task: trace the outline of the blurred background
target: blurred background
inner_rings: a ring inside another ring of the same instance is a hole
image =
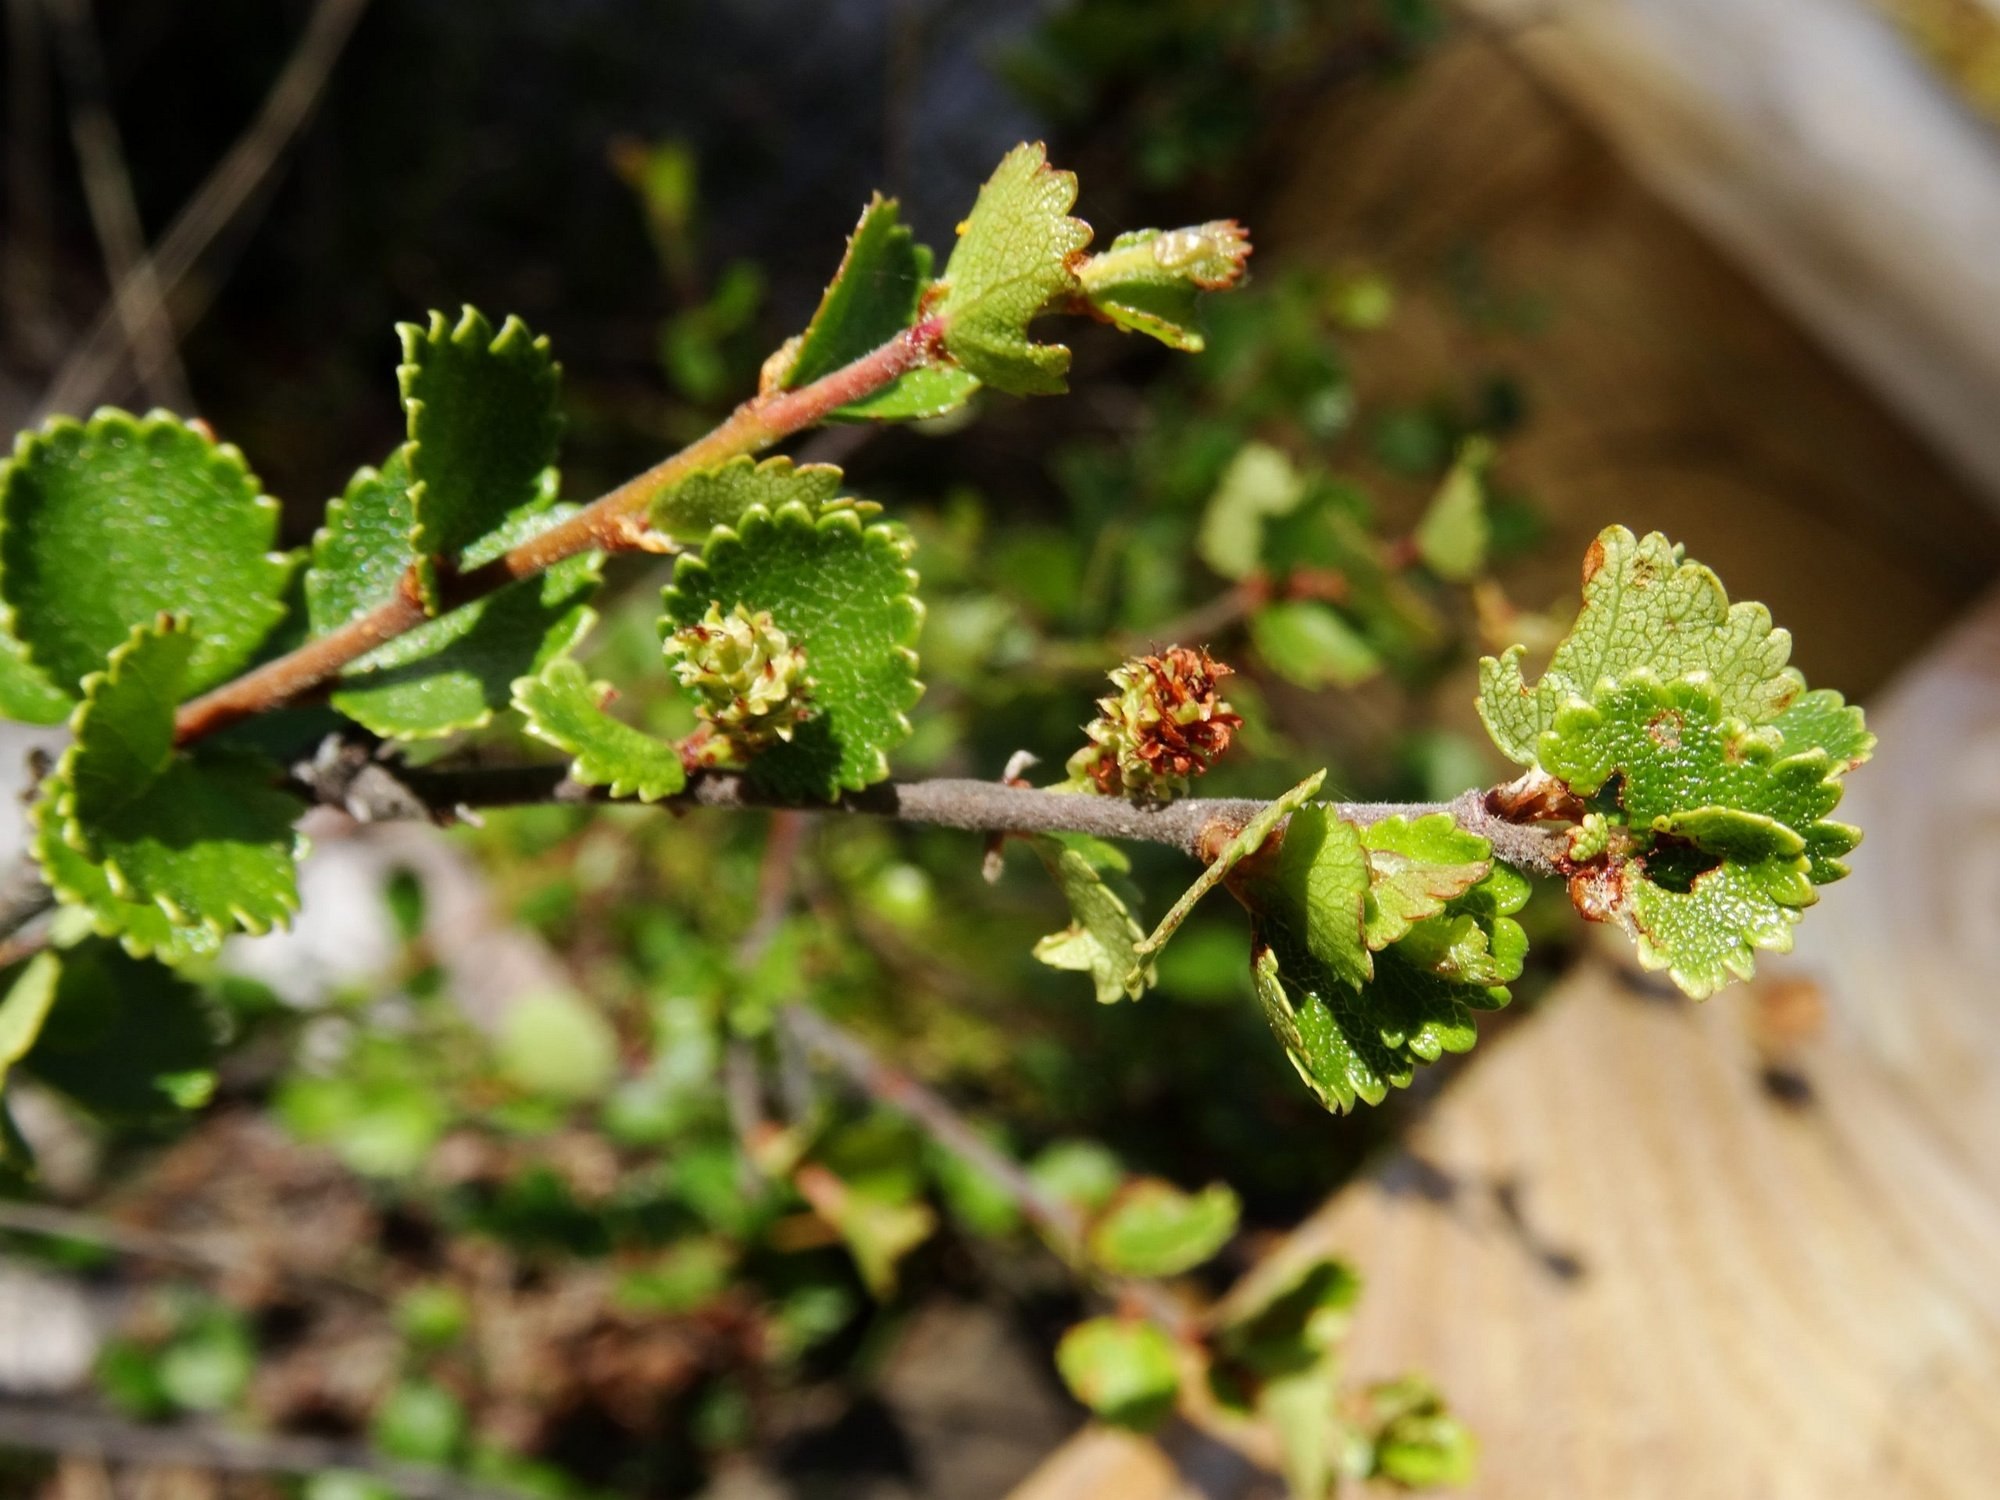
[[[2000,1055],[1990,1037],[2000,935],[2000,225],[2000,9],[1990,0],[510,0],[6,0],[0,111],[0,427],[111,404],[197,413],[246,453],[301,544],[350,473],[400,442],[394,323],[469,302],[549,333],[566,370],[565,493],[587,498],[704,431],[754,387],[762,358],[807,321],[861,204],[879,187],[939,247],[1011,144],[1045,138],[1100,232],[1235,216],[1257,240],[1251,285],[1206,308],[1207,352],[1191,359],[1083,327],[1068,399],[983,402],[971,421],[825,431],[800,446],[914,527],[927,601],[924,702],[897,773],[995,776],[1019,748],[1059,764],[1123,654],[1176,637],[1214,647],[1248,727],[1212,789],[1265,796],[1323,765],[1341,796],[1439,798],[1504,776],[1470,709],[1480,652],[1554,640],[1574,606],[1577,559],[1603,525],[1665,530],[1792,630],[1807,677],[1867,701],[1883,747],[1842,810],[1869,840],[1789,958],[1697,1009],[1597,943],[1553,890],[1528,907],[1533,967],[1479,1045],[1373,1111],[1329,1118],[1298,1085],[1250,998],[1240,915],[1206,904],[1143,1004],[1103,1007],[1028,951],[1065,917],[1041,872],[1017,854],[989,887],[972,840],[851,821],[528,808],[452,830],[317,822],[297,931],[239,945],[77,1078],[13,1078],[7,1100],[38,1165],[0,1195],[0,1494],[51,1500],[297,1496],[1134,1497],[1283,1495],[1270,1448],[1178,1422],[1154,1439],[1088,1426],[1050,1361],[1063,1329],[1098,1307],[988,1174],[807,1055],[790,1008],[834,1018],[1060,1199],[1090,1212],[1136,1177],[1228,1186],[1241,1215],[1226,1248],[1167,1293],[1194,1308],[1309,1257],[1338,1254],[1363,1283],[1341,1357],[1356,1386],[1418,1372],[1477,1438],[1479,1496],[1991,1496],[2000,1476]],[[657,566],[615,569],[588,663],[662,732],[686,714],[657,669]],[[214,1073],[202,1108],[119,1088],[112,1056]],[[1455,484],[1476,488],[1478,523],[1441,550],[1426,525]],[[7,727],[0,756],[10,788],[59,736]],[[1141,854],[1141,889],[1174,890],[1173,858]]]

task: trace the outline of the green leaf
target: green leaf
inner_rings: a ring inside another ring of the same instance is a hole
[[[1263,556],[1266,518],[1288,514],[1297,508],[1307,491],[1307,481],[1284,451],[1264,443],[1250,442],[1239,449],[1224,472],[1205,509],[1196,541],[1196,552],[1212,571],[1225,578],[1242,579],[1258,569]]]
[[[1100,1004],[1141,996],[1155,981],[1155,972],[1139,951],[1145,932],[1130,910],[1137,894],[1118,876],[1129,870],[1129,864],[1108,845],[1064,836],[1043,836],[1032,839],[1032,847],[1067,899],[1073,920],[1067,929],[1042,938],[1033,949],[1035,958],[1053,968],[1090,974]],[[1109,850],[1117,859],[1108,864],[1098,851]]]
[[[665,633],[699,622],[710,604],[769,611],[775,623],[805,655],[813,717],[798,726],[791,739],[758,753],[745,774],[760,791],[789,800],[834,799],[844,790],[859,790],[888,776],[887,753],[911,733],[907,713],[921,694],[914,647],[922,618],[907,532],[887,523],[868,523],[880,508],[866,502],[844,500],[814,508],[792,501],[774,510],[753,504],[733,528],[718,528],[699,555],[682,554],[664,596]]]
[[[888,421],[921,420],[943,416],[963,406],[979,388],[980,379],[959,365],[931,364],[909,370],[880,391],[837,409],[829,420],[865,420]]]
[[[560,658],[544,667],[539,676],[519,678],[513,685],[513,704],[524,716],[528,733],[574,757],[570,775],[584,785],[607,788],[613,797],[632,797],[648,802],[682,791],[687,779],[678,748],[613,718],[602,706],[613,693],[607,684],[593,684],[579,663]]]
[[[1082,292],[1091,308],[1120,329],[1147,334],[1177,351],[1200,352],[1205,343],[1195,324],[1199,293],[1231,287],[1240,279],[1251,249],[1246,231],[1232,219],[1169,231],[1147,229],[1120,234],[1105,252],[1087,258],[1077,270]]]
[[[1331,1110],[1346,1111],[1358,1100],[1379,1104],[1391,1087],[1408,1087],[1418,1064],[1470,1048],[1476,1039],[1471,1010],[1505,1004],[1506,991],[1458,982],[1422,966],[1395,944],[1372,956],[1365,942],[1367,900],[1375,885],[1361,832],[1323,807],[1308,807],[1295,814],[1275,858],[1252,862],[1231,885],[1253,915],[1253,982],[1268,1021],[1302,1079]],[[1478,886],[1459,898],[1476,910]]]
[[[88,903],[100,931],[123,929],[129,906],[152,906],[166,916],[167,929],[148,921],[134,931],[134,947],[186,948],[173,929],[201,927],[216,935],[239,929],[257,933],[287,922],[298,907],[295,859],[304,846],[292,826],[300,804],[276,788],[277,768],[258,757],[216,746],[182,754],[173,750],[173,721],[197,644],[187,628],[171,620],[138,629],[111,657],[108,670],[85,681],[85,700],[72,721],[73,742],[42,790],[44,828],[100,871],[114,901],[93,900],[100,888],[94,880],[76,881],[62,860],[49,861],[59,897]]]
[[[774,511],[792,500],[816,509],[836,499],[845,479],[839,467],[828,464],[796,465],[792,459],[781,456],[758,462],[746,454],[690,476],[655,499],[651,512],[651,526],[662,534],[686,541],[706,539],[716,526],[733,526],[752,504]]]
[[[1213,1258],[1236,1232],[1241,1207],[1234,1192],[1225,1184],[1215,1182],[1196,1194],[1187,1194],[1162,1179],[1141,1178],[1125,1186],[1092,1225],[1088,1237],[1089,1254],[1100,1267],[1114,1275],[1157,1277],[1176,1276]]]
[[[1371,882],[1364,916],[1366,947],[1375,952],[1404,937],[1417,922],[1439,915],[1448,903],[1485,879],[1491,868],[1491,847],[1487,840],[1461,828],[1450,814],[1438,812],[1411,821],[1398,815],[1363,826],[1359,837],[1368,852]]]
[[[1304,688],[1354,687],[1375,677],[1383,668],[1382,656],[1337,610],[1317,600],[1285,600],[1266,606],[1250,616],[1248,627],[1252,642],[1267,664],[1284,678]]]
[[[1371,1475],[1407,1488],[1417,1489],[1470,1484],[1476,1470],[1477,1442],[1469,1430],[1450,1413],[1441,1396],[1429,1382],[1416,1376],[1376,1385],[1365,1393],[1363,1422],[1374,1430],[1368,1435],[1372,1450]]]
[[[40,1034],[56,992],[60,971],[60,960],[54,953],[46,951],[35,956],[17,976],[0,1005],[0,1088],[4,1088],[8,1071],[30,1051]]]
[[[1051,394],[1063,392],[1070,356],[1067,347],[1031,342],[1026,333],[1031,320],[1080,291],[1076,268],[1092,235],[1088,224],[1067,215],[1077,196],[1075,175],[1050,168],[1042,145],[1023,145],[1011,150],[982,189],[946,267],[935,311],[944,323],[943,343],[952,357],[978,380],[1013,395]]]
[[[159,1357],[158,1376],[162,1394],[177,1407],[185,1411],[218,1412],[237,1403],[257,1369],[255,1345],[241,1316],[229,1308],[211,1307],[204,1310],[178,1332]]]
[[[82,678],[101,668],[134,629],[169,611],[189,617],[200,639],[185,676],[189,696],[237,673],[280,619],[292,560],[273,552],[280,507],[264,494],[237,450],[162,412],[140,418],[106,408],[85,423],[59,418],[17,439],[12,458],[0,470],[0,595],[7,633],[25,649],[7,697],[47,723],[55,692],[75,702]]]
[[[323,525],[315,536],[304,586],[311,634],[323,635],[393,600],[409,567],[420,560],[413,538],[415,522],[407,448],[400,448],[378,469],[364,467],[353,476],[342,496],[328,503]]]
[[[1102,1316],[1071,1327],[1060,1340],[1056,1353],[1057,1370],[1074,1396],[1100,1418],[1117,1426],[1145,1432],[1155,1428],[1171,1416],[1180,1385],[1174,1341],[1155,1324],[1135,1319]]]
[[[1644,877],[1633,879],[1620,913],[1636,936],[1640,961],[1646,969],[1665,969],[1684,993],[1703,1000],[1734,979],[1749,979],[1754,972],[1754,951],[1788,952],[1793,944],[1793,929],[1812,896],[1811,885],[1793,860],[1778,858],[1747,864],[1728,862],[1695,877],[1686,892],[1670,890]]]
[[[373,1445],[392,1458],[427,1465],[446,1465],[454,1460],[464,1440],[468,1418],[463,1404],[446,1389],[427,1380],[404,1379],[385,1395],[371,1422],[370,1436]]]
[[[1325,1256],[1301,1261],[1274,1278],[1259,1270],[1251,1281],[1254,1296],[1244,1302],[1234,1293],[1223,1306],[1230,1315],[1213,1340],[1220,1358],[1252,1375],[1269,1376],[1299,1369],[1336,1350],[1347,1331],[1362,1286],[1356,1272],[1337,1257]]]
[[[221,948],[222,936],[207,926],[176,923],[156,903],[125,900],[115,891],[103,866],[69,846],[64,837],[65,818],[56,795],[43,795],[29,811],[33,854],[44,878],[63,906],[88,913],[92,932],[101,937],[116,938],[133,958],[152,957],[174,966],[214,956]]]
[[[19,1066],[89,1110],[107,1119],[141,1121],[168,1116],[203,1103],[212,1089],[216,1039],[213,1023],[195,987],[166,967],[133,959],[109,943],[88,941],[61,953],[59,975],[41,1032]]]
[[[1849,723],[1847,710],[1820,699],[1795,721],[1790,739],[1778,723],[1757,729],[1727,712],[1716,684],[1703,672],[1665,682],[1650,670],[1635,670],[1625,678],[1601,680],[1591,701],[1572,700],[1536,742],[1540,766],[1585,798],[1603,792],[1600,809],[1626,824],[1637,846],[1607,852],[1587,874],[1597,898],[1591,914],[1624,924],[1639,940],[1641,962],[1662,969],[1696,999],[1753,970],[1755,950],[1788,951],[1800,909],[1816,900],[1813,887],[1846,873],[1838,857],[1859,842],[1856,831],[1827,819],[1843,794],[1839,777],[1849,765],[1812,740],[1830,737],[1843,752],[1866,754],[1865,731]]]
[[[1233,890],[1261,923],[1285,930],[1318,964],[1349,986],[1365,983],[1374,970],[1364,937],[1366,909],[1374,877],[1360,830],[1323,804],[1302,807],[1289,821],[1275,851],[1246,866],[1231,883]]]
[[[0,629],[0,716],[18,722],[41,725],[59,724],[67,718],[75,703],[70,696],[54,687],[41,670],[28,660],[25,647],[11,635]]]
[[[615,1030],[597,1009],[573,993],[551,992],[524,997],[511,1005],[501,1019],[495,1045],[502,1076],[522,1089],[560,1101],[578,1103],[601,1096],[615,1079],[618,1068],[618,1045]]]
[[[1841,694],[1827,688],[1805,693],[1771,722],[1783,739],[1781,754],[1791,756],[1815,749],[1823,750],[1835,765],[1835,775],[1858,767],[1871,757],[1877,738],[1867,730],[1862,709],[1847,705]]]
[[[823,1167],[811,1165],[801,1169],[795,1179],[817,1212],[834,1226],[847,1246],[865,1285],[880,1300],[894,1293],[899,1265],[904,1256],[931,1237],[937,1226],[936,1214],[922,1201],[894,1200],[861,1191]]]
[[[1522,647],[1482,661],[1479,710],[1497,747],[1520,764],[1534,764],[1536,743],[1571,698],[1589,699],[1603,678],[1625,676],[1643,666],[1666,680],[1699,671],[1707,673],[1725,713],[1754,725],[1769,724],[1805,691],[1802,676],[1788,666],[1790,635],[1773,627],[1768,611],[1757,603],[1731,603],[1713,571],[1683,558],[1681,550],[1657,532],[1638,539],[1620,526],[1601,532],[1585,560],[1582,611],[1539,681],[1531,689],[1521,675]]]
[[[849,241],[840,267],[824,294],[781,384],[788,389],[808,384],[887,343],[916,320],[920,297],[930,278],[931,254],[899,221],[899,204],[878,194],[867,205]]]
[[[1107,1205],[1123,1182],[1126,1174],[1116,1155],[1098,1141],[1076,1139],[1055,1141],[1043,1149],[1028,1167],[1030,1177],[1041,1192],[1072,1205],[1083,1213],[1093,1213]]]
[[[366,655],[345,673],[331,699],[334,707],[375,733],[392,739],[427,739],[482,726],[512,702],[512,685],[570,650],[587,631],[593,617],[589,604],[601,572],[601,557],[595,553],[569,558],[538,576],[523,579],[427,623]]]
[[[1203,896],[1229,877],[1242,862],[1259,852],[1276,829],[1314,796],[1325,780],[1325,770],[1313,774],[1261,809],[1214,855],[1200,875],[1137,948],[1137,956],[1144,961],[1161,951]]]
[[[455,326],[434,310],[427,327],[399,324],[404,356],[397,376],[406,414],[415,546],[420,555],[458,564],[467,550],[511,520],[546,509],[555,497],[543,476],[556,462],[560,437],[559,374],[546,338],[536,338],[518,318],[509,317],[497,334],[483,315],[468,305]]]
[[[1490,541],[1490,524],[1487,515],[1485,473],[1494,456],[1491,442],[1476,438],[1467,441],[1413,535],[1419,557],[1438,577],[1455,582],[1467,582],[1484,570]]]

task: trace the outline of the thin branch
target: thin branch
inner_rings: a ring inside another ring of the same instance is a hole
[[[7,231],[0,249],[0,319],[16,352],[34,363],[52,362],[63,341],[53,316],[54,219],[49,180],[49,102],[40,0],[5,0],[7,53],[5,92],[8,100],[6,128]]]
[[[445,608],[457,607],[583,553],[634,547],[652,500],[693,473],[736,456],[758,452],[791,435],[816,425],[838,409],[880,389],[935,357],[942,334],[941,322],[927,318],[846,366],[798,389],[765,392],[747,401],[711,433],[480,568],[454,576],[439,568]],[[393,599],[373,611],[182,706],[176,718],[176,744],[185,745],[242,720],[284,705],[325,683],[358,658],[428,620],[413,567]]]
[[[381,1294],[359,1283],[334,1275],[296,1271],[283,1266],[273,1267],[247,1249],[237,1236],[180,1235],[130,1226],[97,1216],[50,1205],[19,1201],[0,1201],[0,1231],[74,1240],[97,1245],[126,1256],[171,1264],[209,1273],[260,1273],[272,1268],[288,1282],[343,1294],[377,1306],[384,1300]]]
[[[135,275],[124,279],[90,331],[65,362],[41,403],[43,411],[82,411],[98,403],[121,355],[118,333],[148,295],[170,298],[212,243],[244,210],[315,113],[327,82],[369,0],[321,0],[253,122],[179,212],[158,244],[134,268]],[[148,372],[142,352],[139,373],[143,382]]]
[[[1198,859],[1237,832],[1268,804],[1261,800],[1188,798],[1162,804],[964,779],[886,782],[823,804],[790,804],[761,791],[738,772],[695,772],[684,792],[649,805],[669,809],[788,809],[804,814],[855,814],[987,834],[1081,833],[1107,839],[1168,845]],[[344,810],[361,822],[395,822],[421,816],[442,820],[462,809],[609,802],[603,792],[571,780],[564,765],[405,770],[399,775],[368,757],[322,756],[293,768],[294,784],[310,801]],[[1559,877],[1565,836],[1547,827],[1512,822],[1488,809],[1486,792],[1475,789],[1448,803],[1330,803],[1338,817],[1365,825],[1393,816],[1451,815],[1462,827],[1489,840],[1498,860],[1535,874]],[[0,939],[6,938],[49,905],[45,891],[40,899],[0,900]],[[25,861],[9,878],[10,885],[39,881]]]
[[[1199,859],[1218,837],[1232,836],[1268,804],[1262,800],[1186,798],[1162,804],[964,779],[942,778],[915,782],[885,782],[829,803],[798,807],[798,811],[860,814],[972,832],[1023,834],[1069,832],[1122,841],[1166,844]],[[451,809],[606,800],[600,792],[569,780],[564,766],[408,771],[400,783],[421,803],[445,814]],[[1545,875],[1557,875],[1561,837],[1542,828],[1510,822],[1487,809],[1485,793],[1475,789],[1448,803],[1332,803],[1339,817],[1365,825],[1391,817],[1448,813],[1463,827],[1488,839],[1502,861]],[[697,772],[684,792],[654,805],[672,808],[745,808],[786,806],[734,772]],[[319,794],[343,805],[351,794],[326,788]]]
[[[136,356],[149,398],[156,404],[187,410],[189,393],[161,283],[145,251],[145,240],[122,143],[110,105],[102,55],[89,0],[45,0],[45,9],[55,26],[57,49],[69,95],[71,135],[81,169],[88,207],[103,257],[119,322]]]
[[[863,1041],[807,1005],[793,1003],[780,1009],[780,1025],[811,1051],[832,1063],[852,1084],[871,1099],[911,1119],[928,1137],[982,1174],[1005,1193],[1014,1206],[1072,1272],[1101,1286],[1121,1303],[1131,1305],[1165,1328],[1192,1331],[1194,1323],[1187,1308],[1161,1283],[1144,1279],[1108,1276],[1093,1271],[1088,1251],[1088,1222],[1071,1204],[1045,1192],[1018,1160],[995,1147],[941,1095],[883,1059]]]
[[[143,1424],[107,1414],[14,1399],[0,1399],[0,1448],[88,1456],[104,1461],[150,1467],[181,1467],[242,1474],[313,1475],[333,1469],[369,1474],[406,1500],[521,1500],[520,1494],[440,1469],[388,1460],[359,1445],[306,1437],[267,1435],[228,1429],[211,1423]]]
[[[1046,1194],[1017,1160],[997,1148],[939,1095],[881,1058],[862,1041],[808,1005],[793,1003],[782,1007],[779,1020],[810,1050],[834,1064],[862,1093],[910,1118],[928,1135],[1003,1189],[1030,1224],[1040,1231],[1065,1261],[1080,1266],[1085,1260],[1084,1219],[1070,1204]]]

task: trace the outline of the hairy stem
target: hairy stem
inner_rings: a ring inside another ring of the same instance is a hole
[[[755,453],[821,422],[838,409],[886,387],[902,375],[937,357],[943,328],[938,319],[924,319],[870,353],[799,389],[766,391],[745,402],[711,433],[479,568],[459,575],[438,564],[444,608],[455,608],[582,553],[633,549],[645,532],[644,517],[653,499],[694,473],[740,455]],[[356,660],[428,620],[414,567],[401,582],[395,597],[372,611],[182,706],[176,718],[176,744],[186,745],[244,719],[280,707],[325,684]]]

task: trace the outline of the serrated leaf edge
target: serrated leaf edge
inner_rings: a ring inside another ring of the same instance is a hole
[[[926,607],[917,594],[919,576],[908,564],[915,551],[915,539],[899,524],[872,520],[882,511],[878,503],[846,496],[823,504],[816,513],[801,501],[789,501],[774,511],[760,503],[750,505],[734,525],[716,526],[699,553],[684,553],[676,558],[672,577],[665,590],[669,598],[696,595],[705,603],[715,597],[694,582],[711,571],[708,559],[719,548],[747,545],[752,532],[762,529],[850,530],[868,545],[889,547],[905,580],[903,627],[888,644],[910,669],[908,698],[894,712],[898,744],[915,732],[908,715],[926,690],[916,675],[921,662],[915,645],[920,637]],[[841,790],[858,792],[889,777],[888,753],[882,747],[871,747],[868,770],[858,777],[843,774],[834,784]],[[670,607],[660,616],[659,627],[664,635],[675,626]]]
[[[266,515],[269,539],[276,542],[282,516],[282,503],[264,491],[262,483],[238,446],[210,435],[165,408],[152,408],[142,416],[109,405],[97,408],[87,420],[60,415],[17,434],[9,457],[0,464],[0,560],[7,551],[9,498],[17,472],[23,470],[35,451],[63,433],[76,430],[88,441],[108,432],[142,444],[153,433],[166,429],[195,436],[207,451],[207,468],[238,477],[251,495],[251,506]],[[37,658],[32,644],[19,634],[16,609],[0,588],[0,629],[21,647],[21,661],[53,690],[81,704],[84,679],[71,689],[54,680],[51,668]],[[284,618],[282,597],[300,555],[271,546],[261,554],[272,566],[287,570],[276,582],[273,595],[275,607],[266,634]]]
[[[138,625],[121,645],[113,649],[104,668],[85,677],[80,685],[83,695],[68,724],[71,742],[64,750],[36,807],[51,803],[50,815],[58,819],[57,830],[66,847],[99,865],[116,896],[132,905],[148,905],[113,858],[101,858],[90,848],[88,839],[74,812],[71,773],[82,750],[85,730],[98,703],[94,696],[100,686],[111,686],[121,666],[151,637],[188,630],[185,618],[169,615],[153,626]],[[235,926],[216,918],[193,918],[164,896],[149,898],[176,928],[205,930],[218,939],[240,930],[256,937],[289,925],[289,917],[301,909],[295,881],[290,890],[277,892],[277,901],[288,910],[287,918],[268,923],[232,904],[226,908]],[[291,852],[294,863],[304,858],[311,846],[305,835],[294,827]],[[94,921],[105,920],[86,896],[69,887],[74,903],[92,911]],[[150,946],[141,953],[126,945],[134,958],[148,955]]]

